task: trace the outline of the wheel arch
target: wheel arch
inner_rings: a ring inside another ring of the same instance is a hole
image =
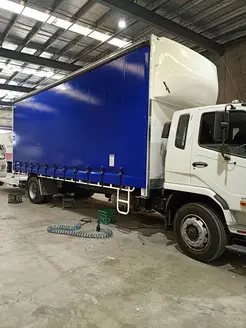
[[[172,224],[174,223],[174,219],[175,215],[179,208],[188,203],[200,203],[206,205],[210,207],[220,214],[220,216],[223,221],[223,223],[226,223],[226,220],[224,211],[227,210],[222,206],[226,204],[221,203],[219,197],[215,198],[217,197],[211,198],[211,197],[207,195],[188,192],[179,191],[175,191],[169,195],[166,204],[165,209],[165,213],[169,215],[170,220]]]

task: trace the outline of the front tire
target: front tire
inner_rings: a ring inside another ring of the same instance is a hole
[[[40,194],[40,189],[38,181],[39,180],[35,177],[30,177],[27,183],[27,188],[29,199],[32,203],[37,204],[39,204],[43,202],[44,200],[44,196]]]
[[[181,207],[177,212],[175,216],[174,225],[176,232],[179,246],[184,253],[190,257],[196,260],[207,263],[219,258],[224,253],[227,242],[227,238],[225,229],[219,214],[213,209],[204,204],[196,203],[190,203]]]

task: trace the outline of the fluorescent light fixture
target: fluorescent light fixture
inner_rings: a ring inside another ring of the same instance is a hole
[[[120,19],[120,21],[118,23],[119,28],[123,29],[124,28],[126,27],[126,21],[124,19]]]
[[[16,50],[18,46],[18,45],[12,43],[7,41],[4,41],[2,45],[3,48],[11,50]],[[1,3],[1,0],[0,1]]]
[[[66,76],[61,74],[57,74],[53,76],[52,75],[52,79],[56,80],[60,80],[64,78]]]
[[[6,79],[0,79],[0,83],[3,84],[6,82]]]
[[[107,42],[110,44],[121,48],[122,47],[123,47],[129,43],[129,41],[125,41],[118,38],[114,38],[111,40]]]
[[[34,86],[34,85],[30,83],[26,83],[22,86],[26,87],[31,88],[35,87]]]
[[[38,70],[28,68],[24,68],[21,72],[21,73],[29,75],[36,75],[37,71]]]
[[[1,71],[1,75],[7,76],[11,76],[13,73],[14,72],[6,68],[5,68]]]
[[[64,29],[69,29],[72,24],[71,22],[58,18],[54,16],[52,16],[48,19],[47,23],[50,24],[51,24]]]
[[[48,52],[44,52],[39,56],[41,57],[49,59],[52,58],[53,54]]]
[[[4,70],[8,72],[18,72],[22,70],[21,66],[14,65],[2,63],[0,63],[0,69]]]
[[[23,92],[11,91],[10,91],[6,94],[5,99],[13,100],[11,99],[13,99],[17,98],[24,94]]]
[[[15,81],[11,81],[7,84],[11,85],[15,85],[15,86],[19,84],[19,83]]]
[[[10,96],[6,95],[3,100],[6,101],[11,101],[15,99],[15,97]]]
[[[28,66],[25,66],[28,68],[37,70],[35,69],[39,69],[40,65],[32,64],[28,64]]]
[[[46,77],[48,78],[54,75],[54,72],[50,71],[46,71],[42,70],[41,71],[37,71],[37,74],[36,72],[35,76],[42,77]]]
[[[19,66],[8,64],[6,67],[6,69],[12,72],[19,72],[23,69],[21,68],[23,67]]]
[[[4,97],[7,93],[9,91],[5,90],[0,90],[0,98]]]
[[[23,94],[23,92],[15,91],[8,91],[8,95],[14,96],[18,96]]]
[[[70,31],[83,35],[87,35],[92,32],[92,29],[88,28],[78,24],[74,24],[69,28],[69,32]]]
[[[32,18],[39,21],[44,22],[48,20],[46,19],[48,19],[50,15],[40,11],[33,9],[29,7],[27,7],[23,10],[22,15],[23,15],[27,17]]]
[[[13,12],[17,14],[21,13],[22,9],[23,11],[24,6],[20,4],[12,2],[13,1],[4,0],[0,0],[0,8]]]
[[[66,56],[60,56],[59,59],[59,61],[63,62],[67,62],[69,58]]]
[[[31,55],[36,54],[34,53],[38,50],[31,48],[25,47],[20,51],[23,53],[30,54]]]
[[[96,40],[104,42],[105,41],[109,38],[110,38],[110,35],[105,34],[97,31],[93,31],[89,36],[90,37],[96,39]]]

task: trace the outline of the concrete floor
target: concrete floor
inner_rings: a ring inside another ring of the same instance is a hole
[[[124,233],[113,227],[114,238],[106,240],[92,240],[46,233],[47,226],[60,223],[75,224],[82,216],[96,218],[96,210],[106,205],[96,200],[78,204],[77,210],[64,211],[58,206],[51,208],[47,205],[32,205],[25,197],[22,204],[14,205],[7,204],[7,195],[10,190],[2,187],[0,191],[1,212],[0,217],[0,328],[63,328],[84,328],[112,328],[199,327],[238,327],[246,327],[245,303],[246,299],[246,259],[235,254],[227,254],[212,266],[193,261],[180,253],[171,235],[163,232],[160,221],[144,214],[127,217],[118,217],[117,225],[131,228],[130,234]],[[85,225],[84,230],[95,229],[95,222]]]

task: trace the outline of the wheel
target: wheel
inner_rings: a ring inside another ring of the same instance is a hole
[[[83,199],[92,197],[94,194],[95,193],[90,190],[84,189],[86,188],[81,188],[77,187],[74,191],[74,195],[75,199]]]
[[[227,242],[227,238],[225,229],[218,213],[206,205],[198,203],[191,203],[183,206],[176,212],[174,223],[174,227],[177,235],[178,245],[185,254],[196,260],[207,263],[212,261],[220,257],[224,253]]]
[[[41,203],[44,201],[44,197],[45,196],[41,195],[39,186],[38,179],[35,177],[31,177],[28,181],[27,186],[28,194],[29,198],[32,203],[37,204]]]

